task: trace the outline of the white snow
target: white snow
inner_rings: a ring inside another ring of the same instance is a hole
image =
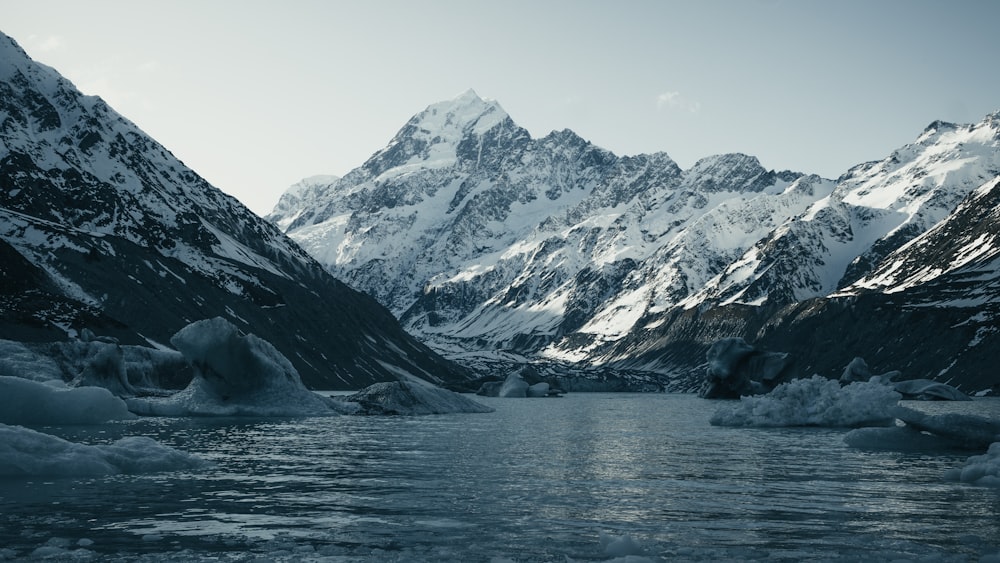
[[[135,436],[123,438],[109,445],[88,445],[72,442],[50,435],[19,426],[0,424],[0,477],[64,476],[71,477],[142,473],[203,468],[207,463],[199,458],[164,445],[148,437]]]
[[[124,420],[136,417],[128,411],[125,403],[105,388],[91,386],[67,388],[61,380],[42,382],[16,377],[0,376],[0,423],[27,425],[63,425],[96,424],[114,420]]]
[[[711,424],[719,426],[746,426],[769,427],[804,426],[852,427],[890,424],[893,418],[892,409],[902,397],[890,387],[876,382],[858,382],[842,387],[837,381],[815,375],[810,378],[794,380],[778,386],[768,394],[742,397],[737,404],[721,406],[711,418]]]

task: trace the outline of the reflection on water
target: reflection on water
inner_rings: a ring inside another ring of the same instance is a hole
[[[964,561],[1000,551],[1000,491],[942,481],[943,472],[964,462],[970,452],[867,452],[848,448],[836,429],[748,429],[713,427],[707,422],[716,404],[687,395],[572,394],[560,399],[480,399],[497,410],[484,415],[256,420],[148,419],[99,427],[48,429],[66,438],[87,443],[107,443],[127,434],[143,434],[211,460],[215,466],[204,471],[87,479],[0,481],[0,549],[0,554],[25,556],[48,541],[71,549],[82,544],[96,558],[254,559],[423,560],[487,561],[498,556],[524,561],[606,560],[598,534],[630,535],[650,558],[668,560],[765,559],[786,560],[948,558]],[[968,409],[1000,419],[1000,400],[916,405],[924,409]]]

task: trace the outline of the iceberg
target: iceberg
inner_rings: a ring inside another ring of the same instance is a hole
[[[354,414],[379,415],[418,415],[464,413],[488,413],[494,410],[453,391],[416,383],[397,381],[374,384],[357,393],[341,400],[354,404],[358,407]]]
[[[19,426],[0,424],[0,477],[62,476],[73,477],[157,472],[204,468],[207,462],[195,456],[174,449],[147,437],[127,437],[107,445],[87,445],[77,443]]]
[[[947,470],[944,475],[945,480],[955,481],[977,485],[1000,488],[1000,440],[990,445],[986,454],[969,457],[963,467]]]
[[[129,410],[125,402],[105,388],[96,386],[68,387],[60,380],[41,382],[18,377],[0,376],[0,423],[31,426],[48,425],[76,425],[97,424],[115,420],[126,420],[136,417]]]
[[[898,406],[892,409],[893,416],[915,430],[932,434],[947,439],[956,446],[965,448],[985,450],[992,443],[1000,440],[1000,422],[984,417],[956,413],[935,415],[925,413],[906,407]]]
[[[214,318],[187,325],[170,340],[194,369],[194,377],[185,389],[168,397],[129,398],[125,402],[133,413],[154,416],[241,416],[264,417],[331,416],[343,414],[392,414],[407,415],[493,412],[491,409],[454,392],[424,384],[402,381],[378,383],[346,398],[324,397],[307,389],[290,361],[266,341],[252,334],[243,334],[226,319]]]
[[[869,367],[863,358],[859,357],[855,357],[845,368],[840,378],[840,382],[845,384],[875,380],[884,383],[892,381],[900,376],[902,372],[896,371],[892,371],[879,375],[873,375]]]
[[[724,426],[785,427],[794,426],[858,427],[863,426],[886,426],[891,424],[894,417],[892,410],[902,396],[888,386],[875,382],[855,382],[843,387],[837,381],[815,375],[810,378],[794,380],[780,385],[766,395],[742,397],[737,404],[720,407],[710,419],[711,425]]]
[[[550,387],[549,383],[545,382],[541,382],[529,386],[526,391],[526,396],[536,398],[545,397],[549,396],[550,392]]]
[[[126,401],[129,409],[136,414],[158,416],[327,416],[340,414],[337,402],[313,393],[305,387],[291,362],[268,342],[252,334],[243,334],[230,322],[220,317],[193,323],[183,328],[171,338],[171,342],[193,368],[194,376],[186,388],[166,398],[131,398]]]
[[[500,388],[498,396],[505,398],[520,398],[527,397],[527,393],[530,385],[517,373],[511,373],[506,379]]]
[[[970,401],[971,398],[954,387],[946,384],[927,379],[915,379],[913,380],[901,381],[894,384],[895,390],[902,394],[905,399],[924,400],[941,400]]]
[[[58,363],[50,356],[39,354],[24,343],[7,340],[0,340],[0,375],[18,377],[39,381],[52,380],[62,380],[62,371]]]
[[[766,393],[787,377],[792,362],[788,353],[769,352],[758,350],[741,338],[725,338],[713,343],[706,355],[708,364],[705,385],[701,392],[701,397],[709,399],[724,399]]]

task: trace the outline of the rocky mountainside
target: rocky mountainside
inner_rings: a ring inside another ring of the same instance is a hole
[[[373,382],[415,377],[441,382],[465,380],[467,373],[407,335],[392,315],[374,300],[343,285],[279,230],[209,184],[97,97],[84,96],[54,70],[32,61],[13,40],[0,34],[0,285],[0,338],[25,341],[48,341],[77,336],[86,328],[128,343],[158,346],[188,323],[220,315],[271,343],[292,361],[308,385],[324,388],[359,388]]]
[[[982,340],[993,317],[982,306],[996,294],[988,222],[963,219],[988,212],[987,195],[1000,172],[1000,113],[971,126],[933,122],[916,141],[882,160],[856,166],[835,181],[797,172],[767,170],[752,156],[733,154],[708,157],[683,171],[665,153],[619,157],[563,130],[535,140],[496,104],[470,91],[414,115],[385,148],[343,178],[309,183],[307,199],[301,186],[286,194],[269,217],[337,276],[388,306],[407,329],[450,357],[480,367],[492,361],[534,362],[651,373],[670,388],[690,388],[687,376],[703,362],[705,349],[714,339],[731,335],[806,352],[800,368],[833,374],[857,355],[868,354],[874,370],[898,361],[933,332],[948,329],[952,316],[982,318],[969,329]],[[871,346],[843,346],[791,332],[823,322],[843,337],[856,328],[832,319],[846,311],[861,325],[878,316],[885,328],[918,310],[935,310],[924,334],[900,339],[892,355],[873,333]],[[974,367],[956,360],[971,340],[962,335],[930,361],[883,367],[909,370],[912,377],[950,376],[975,380]],[[961,300],[974,286],[981,298]]]

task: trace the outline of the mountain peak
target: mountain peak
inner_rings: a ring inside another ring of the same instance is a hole
[[[437,135],[452,137],[448,133],[458,134],[459,138],[469,133],[482,134],[510,117],[495,100],[483,99],[471,88],[451,99],[433,104],[412,118],[411,123],[421,130],[430,131]]]

